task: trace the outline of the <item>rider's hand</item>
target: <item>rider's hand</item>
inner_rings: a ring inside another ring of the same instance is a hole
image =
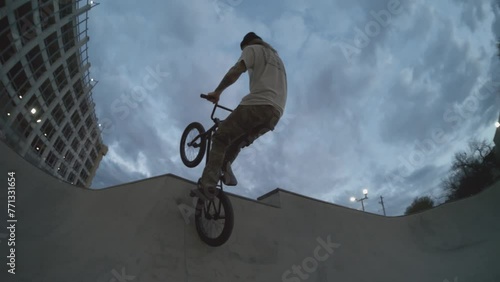
[[[221,93],[219,92],[213,91],[215,92],[211,92],[207,94],[207,100],[208,100],[214,103],[218,103]]]

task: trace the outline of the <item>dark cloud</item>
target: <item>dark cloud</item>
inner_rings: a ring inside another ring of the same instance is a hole
[[[488,2],[484,1],[473,1],[455,0],[454,2],[459,5],[462,9],[461,15],[461,19],[464,24],[466,24],[471,31],[475,32],[478,26],[482,24],[486,17],[485,5]]]
[[[118,8],[103,4],[92,10],[89,26],[91,73],[100,81],[93,93],[99,120],[107,122],[103,137],[111,150],[100,165],[93,187],[104,187],[170,172],[194,180],[200,176],[203,164],[193,169],[185,168],[178,156],[181,133],[190,122],[199,121],[207,128],[212,125],[209,116],[213,105],[200,99],[198,94],[213,90],[240,54],[238,44],[244,33],[253,29],[275,45],[287,65],[289,84],[287,109],[276,129],[243,150],[233,167],[241,184],[229,192],[255,198],[277,187],[349,206],[348,198],[362,187],[370,187],[371,202],[366,207],[373,212],[380,212],[377,195],[384,195],[388,215],[401,214],[416,196],[427,194],[440,198],[439,181],[448,171],[442,160],[450,157],[457,141],[476,134],[498,116],[499,98],[495,90],[470,104],[470,99],[481,86],[480,80],[493,80],[498,72],[498,59],[491,51],[494,40],[500,33],[497,3],[487,9],[484,1],[455,1],[453,9],[446,3],[400,1],[403,10],[390,18],[391,24],[382,28],[349,60],[337,43],[355,41],[356,28],[363,30],[387,10],[388,0],[328,1],[279,1],[266,4],[265,12],[247,0],[236,6],[220,6],[221,1],[204,1],[186,2],[157,0],[142,6],[133,1],[124,1]],[[248,79],[245,73],[241,80],[224,92],[221,104],[234,108],[248,91]],[[151,68],[169,75],[147,83]],[[493,17],[491,35],[479,28]],[[471,32],[481,33],[480,39],[466,39]],[[217,116],[223,118],[228,114],[220,111]]]
[[[136,180],[145,178],[147,176],[141,173],[135,172],[125,171],[119,164],[111,162],[106,156],[101,163],[94,179],[92,183],[92,188],[96,188],[96,189],[109,187],[110,186],[134,181]]]

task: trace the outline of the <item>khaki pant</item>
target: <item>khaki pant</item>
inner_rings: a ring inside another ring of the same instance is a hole
[[[274,129],[280,118],[280,112],[270,105],[239,105],[220,125],[218,129],[214,134],[212,140],[212,147],[209,154],[209,159],[200,180],[202,187],[215,187],[221,176],[221,168],[225,166],[228,161],[233,163],[242,148],[248,146],[253,143],[256,139],[269,131]]]

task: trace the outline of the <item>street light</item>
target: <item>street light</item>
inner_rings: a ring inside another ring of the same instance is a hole
[[[500,127],[500,122],[496,121],[498,122],[495,122],[495,127],[498,128]]]
[[[367,189],[363,189],[363,191],[362,191],[364,195],[364,197],[359,199],[354,198],[356,197],[351,197],[350,199],[352,202],[357,201],[357,202],[361,202],[362,206],[362,210],[365,211],[364,207],[364,203],[363,201],[367,199],[368,199],[367,194],[368,194],[368,190]]]
[[[31,111],[32,114],[34,114],[38,111],[34,108],[32,108]]]

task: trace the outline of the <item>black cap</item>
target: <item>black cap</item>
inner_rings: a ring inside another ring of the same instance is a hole
[[[240,48],[243,49],[243,46],[247,44],[251,41],[255,39],[261,39],[261,37],[260,37],[253,32],[248,32],[244,37],[241,43],[240,44]]]

